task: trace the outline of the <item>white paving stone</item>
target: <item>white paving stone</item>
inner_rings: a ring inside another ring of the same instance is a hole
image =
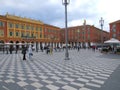
[[[26,80],[26,78],[21,77],[17,77],[18,79],[22,81]]]
[[[43,87],[43,85],[37,82],[33,83],[31,85],[37,88],[37,89]]]
[[[108,79],[108,77],[96,76],[94,77],[100,79],[104,79],[104,80]]]
[[[7,83],[15,83],[15,81],[11,79],[9,79],[4,81]]]
[[[86,85],[87,85],[99,88],[102,86],[97,84],[91,83],[86,83]]]
[[[42,79],[47,79],[49,77],[45,76],[38,76]]]
[[[101,74],[101,73],[98,75],[106,77],[110,77],[110,75],[106,74]]]
[[[39,81],[39,80],[35,78],[31,78],[28,80],[31,80],[35,82]]]
[[[97,74],[91,73],[87,73],[87,75],[93,76],[97,76]]]
[[[46,80],[41,80],[49,84],[52,84],[53,82],[54,81]]]
[[[70,83],[73,85],[77,85],[75,86],[83,87],[84,85],[84,84],[73,82]]]
[[[18,85],[22,87],[27,85],[29,84],[23,81],[19,81],[21,82],[17,82]]]
[[[90,81],[87,79],[81,78],[76,79],[78,80],[86,83]]]
[[[63,87],[62,86],[63,89],[68,90],[78,90],[73,87],[66,85]]]
[[[104,81],[100,80],[96,80],[94,79],[90,81],[100,84],[104,84]]]
[[[58,90],[59,88],[59,87],[52,85],[46,85],[48,86],[45,86],[51,90]]]
[[[62,78],[55,76],[50,77],[57,80],[60,80]]]

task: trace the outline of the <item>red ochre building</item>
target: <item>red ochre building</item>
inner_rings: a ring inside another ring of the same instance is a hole
[[[42,21],[30,19],[30,18],[16,16],[14,15],[9,15],[8,13],[5,15],[0,15],[0,43],[14,43],[12,44],[21,43],[32,43],[33,45],[36,49],[40,49],[40,48],[45,46],[46,45],[52,45],[54,47],[62,47],[62,46],[65,42],[65,30],[64,28],[62,29],[58,27],[51,25],[43,23]],[[101,32],[102,32],[103,39],[104,41],[109,39],[109,33],[105,31],[102,31],[100,29],[90,25],[86,25],[86,23],[83,24],[85,25],[70,27],[68,27],[68,43],[72,45],[72,46],[81,45],[81,47],[88,47],[93,45],[100,44],[101,42]]]
[[[110,38],[115,38],[119,40],[120,40],[120,20],[118,20],[113,22],[112,22],[109,24],[110,28]]]
[[[101,45],[101,43],[105,43],[103,42],[109,39],[109,33],[105,31],[95,27],[94,25],[88,25],[87,26],[86,21],[84,21],[83,25],[80,26],[68,27],[68,43],[73,46],[78,46],[78,45],[82,47],[89,47],[95,45]],[[61,32],[61,41],[64,41],[65,43],[65,29],[62,29]]]

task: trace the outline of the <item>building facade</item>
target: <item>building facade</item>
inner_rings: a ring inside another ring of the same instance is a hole
[[[119,40],[120,40],[120,20],[117,21],[113,22],[112,22],[108,25],[110,25],[110,38],[115,38]]]
[[[5,16],[1,16],[1,20],[0,18],[1,23],[3,23],[3,27],[1,31],[4,33],[3,37],[5,38],[0,37],[1,41],[4,43],[32,43],[38,45],[39,40],[40,41],[44,41],[43,38],[44,40],[43,34],[44,36],[43,32],[44,34],[43,29],[44,25],[43,24],[41,21],[34,20],[27,18],[24,17],[24,18],[12,15],[6,14]]]
[[[13,15],[9,15],[8,13],[4,16],[0,16],[0,43],[9,43],[18,44],[16,43],[26,44],[30,43],[37,49],[35,50],[42,48],[40,47],[44,47],[45,43],[47,46],[48,44],[51,45],[49,44],[56,46],[54,45],[58,45],[60,41],[59,40],[60,32],[59,34],[60,28],[56,27],[51,25],[45,24],[44,23],[40,21],[27,18],[25,18]]]
[[[100,29],[95,27],[92,25],[80,25],[82,26],[68,27],[68,43],[72,45],[73,46],[77,46],[78,45],[82,47],[89,47],[93,45],[96,45],[101,44],[101,38],[103,38],[103,39],[102,43],[107,40],[109,39],[109,33],[105,31],[101,30]],[[63,29],[65,28],[61,29],[61,41],[65,42],[65,29]]]
[[[7,24],[4,16],[0,16],[0,42],[3,43],[4,43],[5,39],[6,41],[7,31]]]
[[[30,18],[16,16],[14,15],[9,15],[8,13],[4,16],[0,15],[0,43],[11,43],[15,46],[18,42],[22,47],[22,44],[26,44],[30,43],[34,46],[36,50],[38,50],[42,48],[46,45],[50,45],[54,47],[62,47],[65,42],[65,30],[64,28],[62,29],[58,27],[51,25],[43,23],[42,21],[30,19]],[[89,47],[93,45],[100,44],[101,42],[101,34],[102,36],[104,41],[109,39],[109,33],[105,31],[101,31],[101,30],[91,25],[86,25],[86,23],[84,23],[84,24],[80,26],[68,27],[68,41],[70,45],[75,46],[80,45],[82,47]]]
[[[54,47],[60,46],[60,28],[52,25],[46,24],[44,24],[44,31],[43,29],[44,33],[44,40],[43,45],[50,45]]]

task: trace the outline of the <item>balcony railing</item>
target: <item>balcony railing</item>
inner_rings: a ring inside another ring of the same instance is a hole
[[[35,39],[37,37],[35,36],[21,36],[21,38],[26,39]]]

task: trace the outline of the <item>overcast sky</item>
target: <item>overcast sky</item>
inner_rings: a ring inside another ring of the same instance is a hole
[[[68,25],[69,27],[73,26],[82,25],[84,21],[85,20],[86,20],[86,24],[93,25],[99,28],[100,28],[100,26],[99,21],[102,16],[104,20],[104,30],[109,31],[109,23],[120,19],[120,10],[119,12],[120,6],[120,0],[70,0],[70,4],[68,6]],[[65,23],[64,12],[65,12],[64,7],[62,4],[62,0],[0,0],[0,13],[1,15],[5,15],[7,11],[10,14],[18,16],[30,18],[43,21],[45,23],[57,26],[63,28],[65,27]]]

